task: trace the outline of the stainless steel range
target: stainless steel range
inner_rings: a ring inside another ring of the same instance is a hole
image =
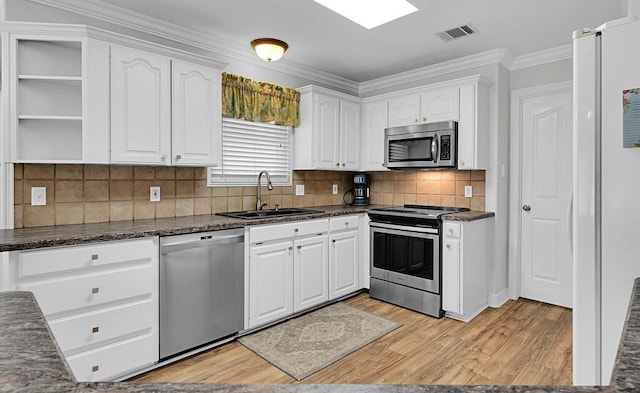
[[[370,259],[371,267],[370,296],[374,298],[401,306],[439,318],[443,315],[441,297],[441,241],[442,215],[457,212],[470,210],[463,208],[417,205],[406,205],[386,208],[373,208],[368,211],[370,218],[371,246]]]

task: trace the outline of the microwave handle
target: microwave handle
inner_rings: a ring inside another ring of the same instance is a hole
[[[437,163],[439,157],[438,146],[438,140],[437,136],[433,138],[431,144],[431,155],[434,163]]]

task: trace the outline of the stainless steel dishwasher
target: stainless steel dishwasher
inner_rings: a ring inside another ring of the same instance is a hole
[[[243,329],[244,317],[244,229],[239,229],[228,230],[164,237],[160,237],[160,358],[162,359],[233,334]]]

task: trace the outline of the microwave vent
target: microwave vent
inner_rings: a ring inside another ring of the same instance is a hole
[[[448,30],[436,33],[439,38],[446,42],[450,41],[454,39],[465,37],[470,35],[476,33],[476,31],[471,25],[467,24],[462,26],[453,28]]]

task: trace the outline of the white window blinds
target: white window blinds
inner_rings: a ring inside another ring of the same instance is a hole
[[[242,186],[255,185],[258,173],[264,170],[269,171],[273,185],[291,186],[291,161],[290,157],[291,133],[291,127],[275,125],[270,123],[260,123],[228,118],[222,118],[222,166],[209,168],[209,186]]]

